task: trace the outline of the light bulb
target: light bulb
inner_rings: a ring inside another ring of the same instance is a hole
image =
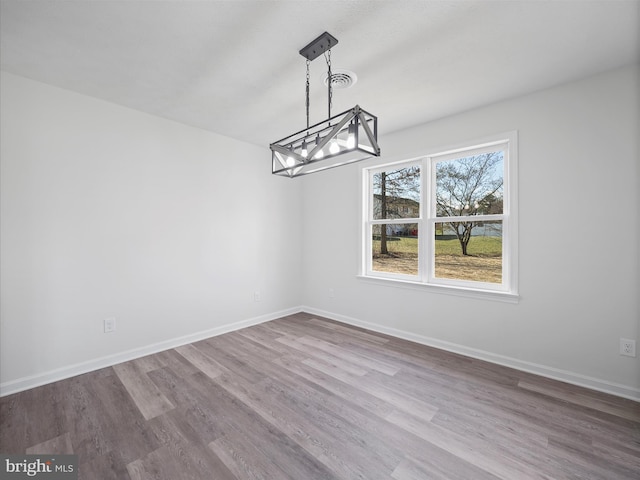
[[[337,154],[340,150],[340,148],[338,144],[336,139],[335,138],[331,140],[329,150],[331,154]]]
[[[308,153],[306,141],[303,141],[301,148],[301,156],[307,159]]]
[[[295,164],[295,160],[292,156],[288,156],[286,160],[287,167],[293,167]],[[293,147],[292,145],[288,148],[291,153],[293,153]]]

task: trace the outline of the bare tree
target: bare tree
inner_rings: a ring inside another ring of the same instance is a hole
[[[407,205],[407,200],[412,201],[419,202],[420,189],[420,166],[402,167],[398,170],[386,171],[375,174],[373,178],[374,186],[374,219],[395,219],[405,217],[402,207]],[[381,254],[388,254],[387,239],[387,224],[380,225]],[[410,216],[416,217],[420,214],[416,212]]]
[[[502,197],[503,177],[502,172],[498,171],[498,165],[502,165],[503,157],[503,152],[499,151],[437,163],[436,169],[436,207],[438,217],[444,217],[469,216],[502,213],[503,201]],[[468,246],[473,229],[478,226],[480,222],[468,219],[460,222],[453,221],[448,223],[459,241],[463,255],[468,255]]]

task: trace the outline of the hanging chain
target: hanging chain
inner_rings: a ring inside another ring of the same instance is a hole
[[[306,119],[307,129],[309,129],[310,119],[310,65],[310,61],[308,58],[306,61]]]
[[[331,49],[329,49],[325,55],[326,60],[328,69],[328,79],[327,77],[328,85],[328,118],[331,118],[332,98],[333,91],[332,90],[332,82],[331,59]]]

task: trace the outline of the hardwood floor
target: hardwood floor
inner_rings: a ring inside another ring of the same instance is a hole
[[[397,480],[572,479],[640,479],[640,404],[301,313],[9,396],[0,399],[0,453],[76,453],[79,459],[79,479],[190,479],[222,480],[231,479],[393,479]]]

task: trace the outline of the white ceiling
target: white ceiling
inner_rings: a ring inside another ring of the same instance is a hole
[[[639,61],[640,56],[639,27],[639,1],[558,1],[440,1],[412,0],[298,1],[8,0],[1,0],[0,55],[2,70],[263,146],[305,127],[304,101],[305,61],[297,52],[325,30],[337,37],[339,44],[332,49],[332,67],[353,70],[359,78],[353,88],[334,90],[334,114],[358,104],[378,117],[382,134]],[[311,123],[327,117],[326,88],[320,81],[327,65],[322,56],[311,63]]]

